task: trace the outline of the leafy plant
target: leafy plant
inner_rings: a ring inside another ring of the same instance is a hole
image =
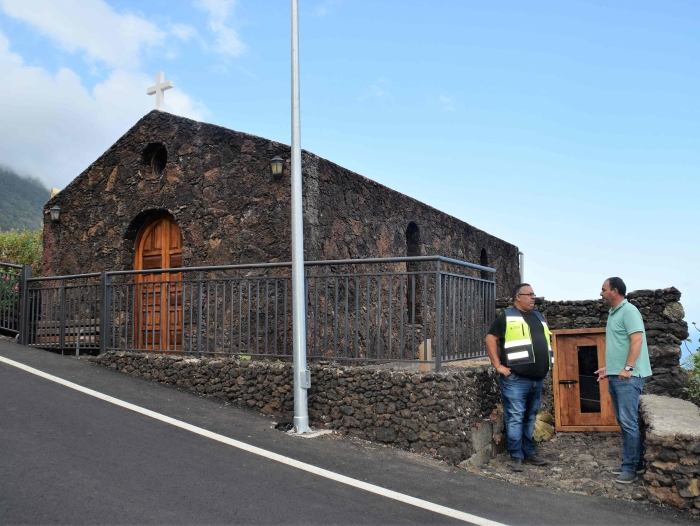
[[[19,280],[17,274],[4,272],[2,268],[0,268],[0,319],[7,319],[16,316],[19,303]]]
[[[681,366],[688,374],[687,383],[684,390],[687,395],[689,400],[700,407],[700,347],[691,352],[684,360]],[[686,348],[688,348],[688,343],[700,343],[700,338],[693,339],[689,337],[686,341]],[[697,331],[700,332],[700,330],[694,321],[692,324]]]
[[[23,265],[31,265],[33,275],[37,276],[41,275],[41,265],[43,245],[42,246],[43,231],[40,229],[36,231],[29,231],[25,230],[21,232],[13,230],[6,232],[0,232],[0,262]]]

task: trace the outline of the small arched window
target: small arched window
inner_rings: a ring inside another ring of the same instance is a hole
[[[168,154],[167,149],[162,143],[150,143],[144,150],[142,158],[142,162],[148,167],[155,176],[160,176],[162,173],[167,163]]]
[[[490,266],[489,265],[488,255],[486,249],[482,248],[480,256],[480,265],[486,267]],[[491,279],[492,275],[488,272],[483,270],[481,272],[481,279]]]

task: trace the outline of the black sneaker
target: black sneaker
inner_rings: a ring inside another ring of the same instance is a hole
[[[619,468],[614,468],[609,471],[613,474],[618,475],[619,475],[623,472],[621,467],[617,467]],[[645,474],[646,470],[646,468],[645,467],[641,467],[636,470],[636,474]]]
[[[525,457],[524,462],[528,464],[531,464],[537,466],[542,466],[548,464],[549,461],[543,458],[536,455],[533,455]]]
[[[637,474],[633,472],[622,472],[618,477],[614,479],[614,482],[622,484],[629,484],[637,480]]]
[[[523,459],[519,458],[512,457],[512,461],[510,467],[511,470],[515,472],[522,472],[523,470]]]

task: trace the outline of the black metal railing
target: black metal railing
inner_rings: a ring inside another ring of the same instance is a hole
[[[8,333],[15,334],[19,332],[20,322],[20,309],[22,286],[24,267],[19,265],[0,263],[0,331]]]
[[[22,342],[26,345],[63,351],[70,350],[78,354],[82,351],[99,350],[100,323],[101,273],[88,274],[45,278],[39,277],[27,279],[23,306],[25,325],[20,337]]]
[[[261,264],[114,272],[26,279],[27,298],[22,302],[24,343],[63,351],[108,350],[175,352],[198,356],[235,354],[285,360],[292,357],[292,292],[290,263]],[[437,256],[306,262],[307,357],[314,358],[369,362],[404,361],[431,362],[438,370],[442,363],[485,355],[483,340],[495,310],[494,269]],[[492,279],[481,278],[487,272]]]

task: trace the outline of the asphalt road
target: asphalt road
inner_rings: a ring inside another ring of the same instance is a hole
[[[465,524],[460,520],[369,492],[221,443],[113,404],[0,362],[0,524]],[[541,524],[650,525],[695,523],[686,513],[638,503],[568,494],[492,481],[417,455],[331,436],[308,439],[290,436],[274,429],[274,421],[256,413],[95,366],[83,360],[24,347],[0,339],[0,355],[77,384],[225,436],[339,474],[503,524]]]

